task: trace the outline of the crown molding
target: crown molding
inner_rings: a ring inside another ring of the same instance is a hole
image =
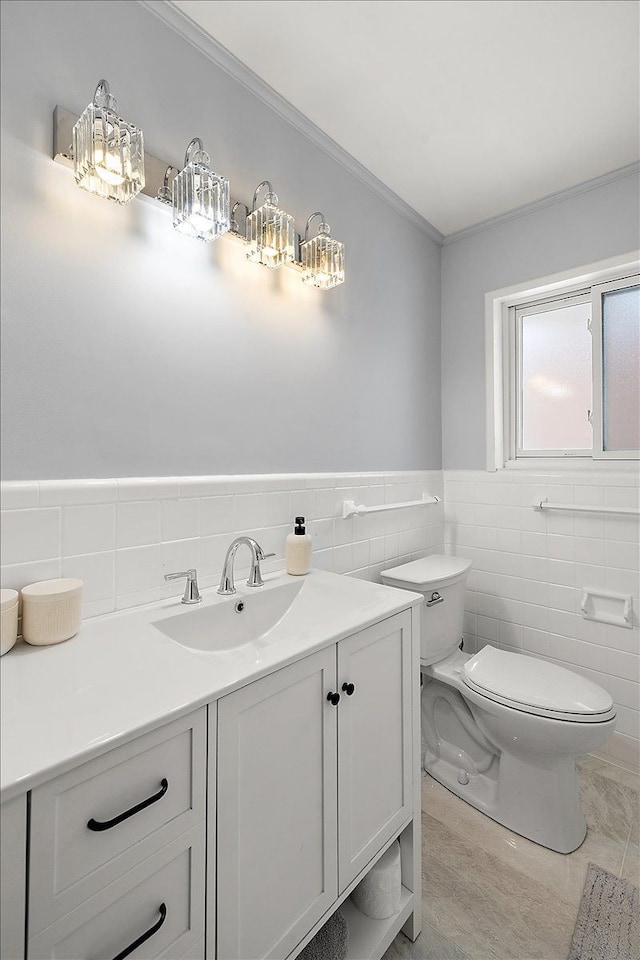
[[[191,19],[168,0],[138,0],[139,4],[158,18],[204,55],[236,80],[337,162],[413,225],[440,245],[445,236],[308,118]]]
[[[484,231],[527,215],[555,204],[560,203],[598,188],[625,178],[640,175],[640,162],[635,162],[623,167],[560,191],[555,192],[537,200],[524,204],[506,212],[467,227],[444,237],[441,245],[446,246]]]
[[[636,162],[568,188],[553,193],[467,227],[446,236],[395,193],[369,170],[241,61],[168,0],[137,0],[137,2],[229,75],[331,157],[415,227],[442,246],[446,246],[537,211],[622,179],[640,174],[640,162]]]

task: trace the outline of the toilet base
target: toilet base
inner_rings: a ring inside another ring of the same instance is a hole
[[[452,792],[491,818],[496,819],[494,813],[497,803],[497,781],[483,774],[468,774],[468,783],[461,783],[459,779],[461,768],[457,765],[441,757],[435,757],[427,747],[423,759],[423,769],[432,777]]]
[[[463,696],[459,686],[459,669],[462,655],[458,655],[425,670],[422,698],[423,769],[452,792],[492,819],[519,835],[559,853],[568,854],[581,846],[586,834],[586,822],[580,808],[576,757],[599,747],[607,739],[615,725],[615,717],[604,722],[589,724],[551,719],[527,714],[487,700],[468,689]]]
[[[573,852],[583,843],[587,832],[587,826],[579,804],[577,771],[573,759],[563,759],[546,768],[541,768],[503,753],[496,760],[496,768],[486,773],[472,773],[451,761],[434,755],[427,746],[424,755],[424,768],[427,773],[453,793],[493,820],[515,833],[556,852],[566,854]],[[550,807],[559,815],[549,818]],[[468,778],[467,784],[459,782]]]

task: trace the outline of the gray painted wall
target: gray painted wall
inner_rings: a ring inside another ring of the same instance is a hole
[[[251,93],[135,2],[7,2],[2,3],[3,350],[3,479],[439,468],[441,461],[439,247]],[[109,80],[123,116],[143,127],[148,151],[179,165],[190,138],[201,135],[215,168],[230,177],[233,197],[249,200],[255,184],[268,176],[299,227],[310,213],[321,208],[347,249],[348,282],[328,293],[306,289],[292,271],[273,273],[244,261],[243,249],[226,240],[207,245],[176,235],[167,210],[143,198],[121,209],[77,189],[71,172],[50,160],[51,116],[56,103],[81,113],[102,76]]]
[[[640,204],[638,179],[634,176],[622,179],[485,230],[442,248],[442,361],[443,467],[451,469],[485,469],[485,333],[484,296],[486,292],[566,270],[637,249],[640,244],[639,210]]]

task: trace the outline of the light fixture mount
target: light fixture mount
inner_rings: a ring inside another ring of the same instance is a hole
[[[246,234],[246,220],[250,213],[249,208],[246,204],[240,201],[236,201],[233,205],[231,210],[230,229],[230,234],[237,238],[241,238],[244,242]],[[241,232],[236,215],[236,211],[241,207],[245,208],[244,209],[245,232]]]
[[[169,178],[173,170],[174,176],[180,171],[171,165],[167,165],[163,178],[162,185],[158,189],[155,196],[157,200],[166,205],[172,205],[172,190],[169,184]]]

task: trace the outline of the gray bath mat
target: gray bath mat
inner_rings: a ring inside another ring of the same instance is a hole
[[[621,879],[593,863],[589,863],[568,960],[640,960],[640,899],[638,889],[627,880]]]
[[[347,954],[349,933],[347,921],[338,909],[328,920],[298,956],[298,960],[345,960]]]

